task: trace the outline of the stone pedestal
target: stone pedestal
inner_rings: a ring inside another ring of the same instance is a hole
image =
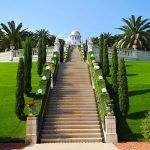
[[[105,119],[105,133],[104,131],[105,141],[107,143],[118,142],[118,139],[116,131],[116,120],[115,116],[106,116]]]
[[[87,42],[88,46],[88,52],[92,51],[93,49],[93,43],[91,38],[89,36],[88,44]]]
[[[13,61],[13,50],[10,50],[9,61]]]
[[[33,116],[29,116],[27,117],[26,128],[26,132],[25,143],[30,144],[36,144],[37,142],[37,117]]]
[[[58,52],[58,62],[60,65],[60,45],[58,37],[56,37],[54,45],[55,45],[54,51],[57,52]]]

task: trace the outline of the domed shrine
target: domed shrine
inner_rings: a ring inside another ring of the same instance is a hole
[[[70,41],[71,45],[75,47],[76,46],[80,45],[81,41],[81,36],[79,31],[73,30],[70,35]]]

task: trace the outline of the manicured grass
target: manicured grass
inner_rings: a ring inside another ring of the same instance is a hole
[[[16,117],[15,112],[15,106],[16,98],[15,100],[16,86],[16,76],[18,63],[0,63],[0,141],[16,141],[18,140],[23,141],[25,136],[25,121],[21,121]],[[38,77],[36,69],[37,67],[36,63],[33,63],[32,70],[32,92],[36,92],[38,87],[40,78]]]
[[[126,61],[126,66],[128,78],[129,96],[130,107],[129,112],[127,118],[125,120],[121,118],[118,119],[118,127],[119,139],[122,141],[142,141],[144,140],[142,135],[141,132],[141,127],[140,129],[142,119],[145,117],[145,113],[148,111],[150,111],[150,61]],[[109,80],[110,82],[110,77]]]

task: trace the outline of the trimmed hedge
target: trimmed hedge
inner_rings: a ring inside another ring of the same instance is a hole
[[[40,86],[42,87],[44,91],[44,95],[43,96],[41,105],[40,110],[38,114],[38,137],[41,129],[41,125],[43,121],[44,109],[46,105],[47,101],[46,102],[48,95],[49,97],[48,92],[49,88],[51,85],[51,74],[53,74],[53,80],[55,83],[56,74],[57,76],[58,62],[58,52],[54,52],[53,55],[54,57],[55,55],[57,56],[52,58],[53,63],[50,66],[50,70],[46,70],[46,68],[44,68],[43,75],[47,77],[46,78],[47,80],[40,82]],[[47,64],[45,67],[48,66]]]
[[[104,94],[102,91],[103,88],[106,88],[106,84],[104,79],[101,79],[100,81],[99,76],[102,76],[102,70],[100,69],[95,69],[94,66],[94,61],[92,61],[96,59],[92,56],[94,55],[93,52],[88,52],[88,61],[90,73],[93,78],[94,83],[95,87],[95,91],[99,107],[100,114],[101,116],[100,115],[101,118],[103,130],[105,125],[104,123],[106,121],[104,120],[106,115],[108,114],[107,109],[106,111],[107,102],[110,101],[109,93],[106,91]],[[113,111],[110,112],[113,114]]]
[[[84,47],[81,47],[79,48],[80,56],[81,61],[84,61]]]
[[[70,46],[65,49],[67,50],[64,50],[63,57],[63,62],[65,62],[69,61],[69,55],[72,50],[72,48]]]

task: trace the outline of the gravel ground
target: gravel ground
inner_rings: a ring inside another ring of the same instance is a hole
[[[112,143],[120,150],[150,150],[150,142],[127,142],[125,143]]]
[[[5,144],[0,143],[0,150],[19,150],[17,149],[21,150],[23,149],[28,145],[26,145],[22,143],[3,143]]]

